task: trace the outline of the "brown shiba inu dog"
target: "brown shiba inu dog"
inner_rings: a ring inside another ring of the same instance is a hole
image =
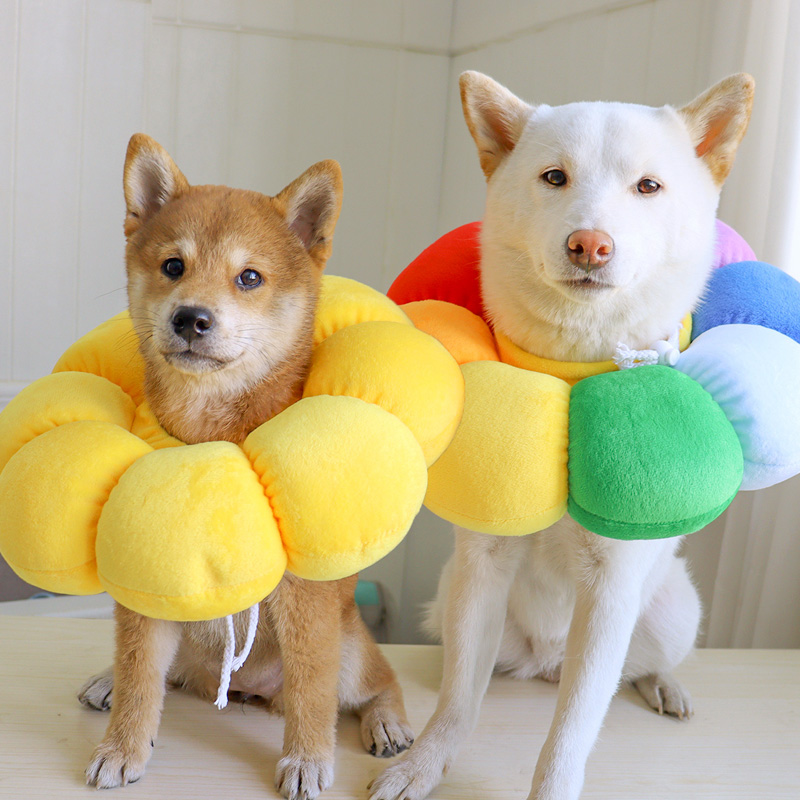
[[[311,359],[313,324],[321,274],[331,251],[331,241],[341,204],[341,172],[335,161],[318,162],[275,197],[217,186],[190,186],[169,155],[151,138],[137,133],[129,143],[124,172],[129,305],[146,366],[145,391],[151,408],[167,432],[190,444],[218,439],[241,443],[250,431],[300,398]],[[276,786],[286,798],[313,798],[332,784],[336,717],[339,706],[354,709],[360,717],[363,746],[376,756],[392,756],[413,742],[395,675],[369,635],[354,602],[355,577],[335,582],[306,582],[288,574],[260,605],[257,636],[250,656],[229,687],[241,696],[265,698],[286,714],[283,754],[277,766]],[[158,730],[166,682],[212,700],[215,696],[225,640],[225,621],[178,623],[146,618],[117,606],[115,667],[89,680],[80,693],[81,703],[112,711],[109,726],[86,771],[88,783],[104,789],[134,782],[143,775]],[[233,618],[239,641],[244,640],[245,613]]]

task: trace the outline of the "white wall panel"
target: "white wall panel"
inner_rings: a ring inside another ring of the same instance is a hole
[[[83,87],[85,4],[82,0],[65,0],[55,4],[46,0],[23,0],[19,24],[19,59],[16,158],[13,312],[14,324],[12,379],[30,380],[49,370],[68,342],[74,339],[76,310],[79,183],[82,133],[81,102]]]
[[[182,0],[179,7],[182,21],[190,23],[201,23],[232,26],[238,25],[240,21],[240,3],[236,0]]]
[[[268,3],[261,0],[241,0],[241,24],[249,28],[264,29],[276,31],[292,31],[294,27],[295,7],[295,0],[272,0]]]
[[[660,52],[660,48],[653,48],[652,37],[654,30],[654,4],[649,3],[615,11],[602,16],[602,47],[601,90],[594,99],[642,103],[646,102],[650,75],[650,62],[654,54]],[[664,97],[653,101],[659,104],[665,102]]]
[[[146,55],[145,115],[143,131],[154,138],[171,153],[175,144],[177,108],[179,49],[180,28],[172,24],[165,24],[155,21],[149,33],[149,43]]]
[[[447,55],[454,0],[306,0],[181,0],[153,0],[153,14],[156,19],[214,28],[266,33],[272,35],[363,44],[373,44],[400,48],[405,47]]]
[[[178,17],[178,11],[180,0],[151,0],[152,14],[153,19],[169,19],[175,21]],[[247,0],[250,2],[255,2],[263,5],[262,0]]]
[[[177,85],[175,107],[175,138],[172,155],[191,183],[206,184],[223,184],[227,182],[230,157],[230,134],[234,112],[237,34],[186,26],[180,29],[178,37],[178,64],[176,77]]]
[[[703,0],[659,0],[653,4],[653,24],[648,50],[647,85],[641,102],[654,105],[671,104],[679,106],[687,102],[704,89],[709,81],[706,71],[705,50],[711,37],[707,25],[708,10],[711,4]],[[724,77],[720,75],[712,80]]]
[[[77,261],[78,301],[75,336],[82,334],[125,307],[124,240],[122,227],[124,216],[122,177],[124,156],[129,136],[143,126],[145,71],[144,47],[150,23],[148,5],[132,0],[88,0],[85,60],[80,188],[79,248]]]
[[[315,130],[315,136],[306,138],[306,145],[292,147],[290,153],[306,152],[306,161],[317,160],[319,152],[329,154],[340,162],[344,178],[344,200],[329,271],[336,274],[343,274],[382,288],[384,239],[388,218],[391,147],[395,111],[396,77],[402,55],[394,50],[333,45],[339,52],[331,53],[330,70],[323,89],[317,75],[316,44],[303,42],[296,46],[294,62],[296,73],[304,76],[295,93],[294,116],[302,114],[303,123]],[[324,114],[318,115],[317,103],[306,101],[315,98]]]
[[[454,0],[425,0],[425,2],[413,2],[413,0],[404,0],[403,6],[404,14],[403,44],[424,48],[429,48],[438,52],[443,52],[449,45],[454,4]]]
[[[494,0],[490,3],[483,0],[456,0],[454,9],[451,47],[457,53],[462,50],[481,48],[496,40],[518,38],[521,33],[530,33],[545,29],[556,22],[590,14],[595,16],[600,12],[619,7],[628,7],[648,2],[648,0],[571,0],[559,0],[555,2],[521,2],[517,0]],[[564,57],[569,58],[579,49],[594,50],[597,40],[593,38],[581,43],[575,40],[562,42]]]
[[[10,381],[12,374],[12,345],[13,329],[12,306],[12,265],[15,163],[15,135],[17,83],[16,79],[17,61],[17,28],[18,5],[16,1],[0,4],[0,381]]]
[[[273,195],[309,165],[285,164],[291,139],[306,136],[307,121],[294,119],[290,112],[293,89],[289,66],[295,43],[288,39],[268,38],[262,35],[243,34],[238,37],[236,49],[237,60],[235,86],[233,86],[235,111],[230,130],[230,158],[228,180],[231,185]]]
[[[438,228],[439,188],[441,184],[444,140],[446,125],[446,100],[450,90],[449,60],[438,56],[402,54],[396,78],[396,95],[391,137],[391,162],[389,180],[389,197],[384,247],[382,288],[386,289],[403,268],[437,237]]]

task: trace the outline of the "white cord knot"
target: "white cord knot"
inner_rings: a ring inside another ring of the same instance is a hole
[[[614,362],[620,370],[629,369],[648,364],[658,364],[658,353],[654,350],[635,350],[620,342],[617,345],[613,359]]]
[[[668,339],[655,342],[649,349],[637,350],[632,349],[622,342],[618,343],[612,360],[620,370],[634,368],[639,366],[656,364],[668,366],[675,366],[680,356],[679,343],[679,331],[684,326],[680,325]]]
[[[239,654],[234,656],[236,640],[232,614],[225,617],[226,627],[226,642],[221,670],[219,687],[215,704],[218,709],[224,709],[228,702],[228,692],[232,673],[237,671],[242,667],[250,653],[255,638],[259,614],[259,604],[255,603],[249,610],[248,627],[245,642]]]

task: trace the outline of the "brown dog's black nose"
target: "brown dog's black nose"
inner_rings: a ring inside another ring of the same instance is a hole
[[[207,308],[182,306],[176,309],[172,316],[171,321],[174,332],[188,343],[197,338],[204,336],[214,326],[214,319],[212,314]]]
[[[614,253],[614,242],[610,235],[605,232],[597,230],[576,230],[571,233],[566,242],[567,255],[572,263],[585,269],[587,273],[604,265],[610,261]]]

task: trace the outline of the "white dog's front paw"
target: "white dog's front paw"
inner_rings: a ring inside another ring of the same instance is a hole
[[[279,761],[276,768],[275,784],[278,791],[289,800],[313,800],[323,791],[331,787],[334,775],[334,765],[332,760],[306,759],[294,756],[284,756]]]
[[[426,797],[441,780],[444,769],[441,765],[429,763],[421,766],[417,763],[418,759],[413,758],[413,749],[406,758],[390,767],[368,785],[369,800],[421,800]]]
[[[85,772],[87,784],[102,789],[114,788],[136,782],[142,777],[152,752],[152,744],[148,743],[140,747],[130,746],[126,747],[110,741],[104,741],[96,748],[91,761]]]
[[[682,720],[689,720],[694,713],[690,694],[677,679],[668,674],[651,674],[635,681],[635,685],[639,692],[648,704],[660,714],[665,714],[676,717]]]

